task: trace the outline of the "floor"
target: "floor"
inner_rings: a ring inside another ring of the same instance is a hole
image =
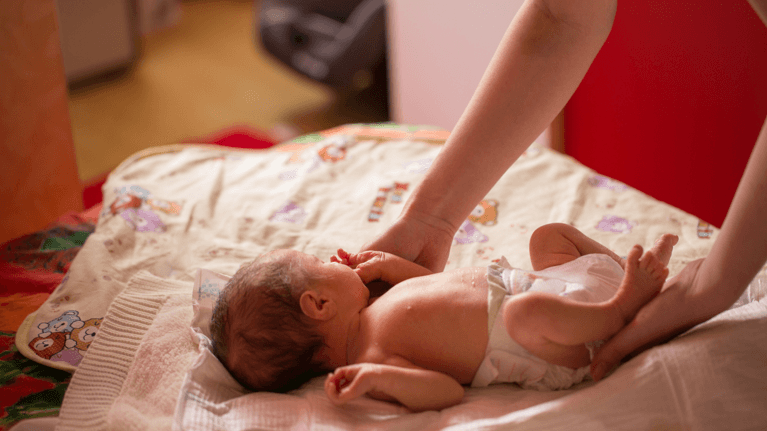
[[[80,179],[85,182],[109,172],[128,156],[147,147],[189,141],[235,125],[244,125],[274,134],[279,138],[329,128],[343,123],[386,120],[380,109],[362,109],[337,96],[331,89],[299,75],[270,57],[254,39],[254,8],[258,8],[258,2],[238,0],[195,0],[183,2],[182,18],[176,26],[146,36],[141,40],[138,60],[125,73],[69,89],[69,107]]]

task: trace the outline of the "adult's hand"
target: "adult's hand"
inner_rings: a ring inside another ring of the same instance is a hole
[[[595,381],[599,380],[618,365],[624,357],[635,355],[651,347],[667,341],[698,324],[707,320],[723,310],[715,310],[706,304],[717,303],[706,297],[696,286],[700,268],[704,260],[700,259],[690,263],[677,275],[666,282],[660,294],[641,309],[632,321],[601,347],[593,358],[591,366],[591,374]],[[716,292],[707,291],[709,295]]]
[[[444,269],[449,255],[454,233],[446,225],[438,226],[439,222],[435,220],[431,222],[403,215],[381,235],[371,242],[363,246],[361,251],[381,251],[388,252],[418,264],[434,272],[439,272]]]

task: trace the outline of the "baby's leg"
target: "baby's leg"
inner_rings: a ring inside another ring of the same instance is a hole
[[[636,245],[630,252],[626,262],[626,273],[617,293],[611,300],[597,304],[577,302],[564,297],[540,292],[529,292],[508,298],[503,304],[503,316],[507,331],[512,338],[531,353],[553,364],[576,368],[590,364],[590,359],[584,343],[609,338],[625,326],[642,306],[660,290],[668,273],[667,268],[661,263],[652,250],[642,255],[642,248]]]
[[[534,231],[531,237],[529,247],[531,262],[534,270],[537,271],[569,262],[587,254],[604,254],[610,257],[623,267],[625,262],[620,257],[605,246],[590,238],[571,225],[559,223],[551,223],[540,227]]]
[[[659,293],[669,273],[666,265],[669,261],[672,249],[679,239],[674,235],[665,234],[639,259],[642,252],[642,246],[635,245],[629,252],[625,267],[625,274],[616,294],[609,302],[614,303],[621,313],[625,323],[631,321],[639,310],[648,302]]]

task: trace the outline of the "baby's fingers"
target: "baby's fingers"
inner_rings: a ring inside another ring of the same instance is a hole
[[[363,263],[368,262],[377,258],[381,258],[382,254],[381,252],[371,251],[367,251],[349,255],[349,259],[351,266],[359,265]]]
[[[339,400],[340,389],[338,384],[334,376],[334,373],[330,373],[327,377],[324,383],[324,389],[329,399],[335,404],[343,404],[344,401]]]
[[[344,250],[340,248],[337,251],[337,255],[333,256],[331,256],[330,261],[333,262],[337,263],[341,263],[348,266],[352,266],[350,262],[350,254]]]
[[[359,370],[358,367],[343,367],[336,370],[327,376],[324,386],[326,393],[331,401],[336,404],[340,405],[352,400],[368,392],[363,386],[360,381],[355,379]]]

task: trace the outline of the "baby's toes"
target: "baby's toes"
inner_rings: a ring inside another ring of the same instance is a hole
[[[656,255],[651,251],[647,251],[640,260],[639,264],[641,269],[647,272],[653,272],[659,270],[662,266],[662,265]]]
[[[662,280],[666,278],[668,274],[668,268],[653,254],[647,257],[649,258],[645,261],[646,267],[646,271],[653,279],[658,280]]]
[[[639,267],[640,263],[640,259],[643,252],[643,248],[639,245],[634,245],[630,250],[627,256],[626,261],[626,265],[635,268]]]
[[[679,236],[672,234],[666,234],[667,238],[666,239],[674,246],[678,243],[679,239]]]

